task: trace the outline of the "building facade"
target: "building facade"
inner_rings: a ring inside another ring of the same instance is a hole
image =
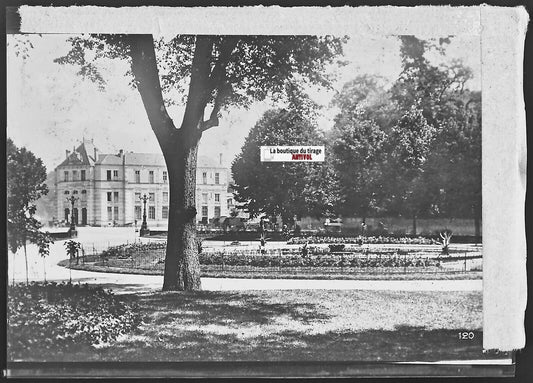
[[[125,152],[121,149],[118,154],[103,154],[94,146],[93,141],[84,139],[81,145],[71,151],[66,150],[66,159],[55,169],[56,209],[59,220],[70,222],[73,208],[74,221],[77,225],[108,226],[140,225],[142,221],[143,209],[142,197],[147,196],[146,211],[148,227],[167,227],[170,195],[169,193],[168,174],[163,156],[159,154]],[[222,158],[220,153],[218,161],[202,156],[198,156],[196,197],[197,219],[199,223],[210,223],[217,218],[227,217],[232,206],[232,195],[228,192],[229,170],[222,165]],[[74,207],[70,198],[74,196]]]

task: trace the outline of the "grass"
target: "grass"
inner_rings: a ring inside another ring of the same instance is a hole
[[[53,352],[36,354],[29,350],[27,360],[82,361],[325,361],[433,361],[447,359],[477,359],[490,357],[482,353],[482,292],[415,292],[320,290],[267,290],[261,291],[235,292],[229,291],[215,292],[211,291],[160,293],[123,297],[135,301],[145,321],[134,332],[120,336],[116,341],[96,348],[81,345],[67,353]],[[475,339],[466,341],[458,339],[459,331],[474,331]]]
[[[455,272],[451,271],[436,271],[430,268],[412,267],[403,272],[404,268],[400,267],[360,269],[350,268],[305,267],[295,268],[257,267],[253,268],[237,266],[227,266],[223,269],[219,266],[201,265],[201,276],[213,278],[237,278],[260,279],[304,279],[381,280],[463,280],[482,279],[482,271]],[[80,262],[77,266],[74,261],[71,265],[72,269],[100,272],[127,274],[154,275],[163,275],[163,267],[157,268],[145,269],[134,267],[119,267],[90,263],[84,264]],[[69,260],[59,261],[60,266],[69,267]]]

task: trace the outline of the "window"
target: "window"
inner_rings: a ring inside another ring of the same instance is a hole
[[[119,202],[119,192],[114,192],[114,202]]]
[[[86,170],[81,170],[80,175],[81,173],[81,181],[85,181],[86,179]]]
[[[207,184],[207,174],[208,173],[204,172],[202,174],[202,182],[203,184]]]
[[[69,222],[69,218],[70,210],[69,208],[65,208],[64,211],[64,220],[67,222]]]
[[[136,183],[140,183],[140,170],[136,170],[135,173],[135,181]]]
[[[149,193],[149,200],[151,203],[155,203],[155,193]]]
[[[140,197],[141,199],[141,194],[140,192],[136,192],[135,194],[134,203],[141,203]]]
[[[214,210],[214,214],[215,218],[220,218],[221,212],[220,206],[215,206]]]
[[[74,189],[73,194],[78,194],[78,192],[79,191],[75,190]]]
[[[221,194],[215,193],[214,198],[215,196],[215,202],[220,202],[220,195]]]
[[[168,203],[168,192],[163,192],[163,203]]]
[[[68,171],[64,171],[64,181],[69,181],[69,173]]]
[[[110,202],[112,201],[112,192],[107,192],[107,201]]]
[[[82,200],[86,200],[87,196],[87,192],[86,190],[82,190],[81,192],[81,196]]]
[[[142,218],[142,210],[141,206],[135,206],[134,211],[135,219],[137,220],[141,220]]]
[[[107,208],[108,221],[112,221],[113,220],[112,215],[112,208],[113,207],[109,206]]]
[[[167,171],[163,171],[163,182],[167,182],[168,176],[168,175]]]
[[[149,209],[148,219],[155,220],[155,206],[150,206]]]
[[[71,193],[67,190],[65,191],[64,192],[65,195],[69,195]]]
[[[219,173],[215,173],[215,184],[219,184],[220,180],[220,175]]]
[[[154,183],[154,171],[149,171],[149,183]]]
[[[202,201],[205,205],[206,204],[208,203],[208,194],[206,193],[202,193]]]
[[[114,206],[114,220],[119,220],[119,208],[118,206]]]
[[[107,170],[107,180],[110,181],[111,181],[112,177],[111,179],[111,170]]]
[[[208,206],[202,206],[202,216],[207,217],[208,215]]]
[[[162,209],[162,218],[164,219],[168,219],[168,215],[169,209],[168,211],[168,206],[163,206]]]
[[[72,177],[73,181],[77,181],[78,179],[78,172],[77,170],[73,170],[73,175]]]
[[[113,170],[113,178],[114,180],[118,180],[118,170]]]
[[[228,198],[227,201],[228,210],[229,209],[231,209],[232,204],[233,206],[233,202],[232,198]]]

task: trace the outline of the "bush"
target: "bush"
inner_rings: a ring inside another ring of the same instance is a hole
[[[116,246],[112,246],[102,252],[100,256],[104,259],[113,258],[129,258],[136,255],[149,252],[155,250],[166,249],[166,241],[156,241],[158,242],[142,243],[124,244]]]
[[[7,307],[8,333],[7,332],[8,350],[12,358],[23,358],[29,351],[52,349],[56,350],[61,349],[66,350],[77,344],[93,345],[114,340],[117,336],[134,330],[141,323],[141,317],[136,311],[136,305],[125,303],[110,292],[100,287],[91,287],[87,285],[73,285],[69,283],[32,283],[27,286],[21,284],[9,287]]]

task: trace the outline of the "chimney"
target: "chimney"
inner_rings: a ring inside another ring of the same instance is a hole
[[[222,165],[222,153],[219,153],[219,164]]]
[[[98,150],[95,146],[94,151],[94,160],[97,161],[98,159]]]
[[[68,150],[66,150],[66,158],[67,160],[70,154],[70,151]]]
[[[119,157],[123,157],[124,152],[123,149],[120,149],[119,152]]]

